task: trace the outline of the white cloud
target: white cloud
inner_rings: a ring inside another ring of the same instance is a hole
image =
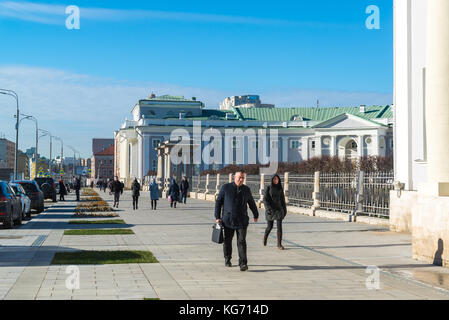
[[[21,113],[31,114],[38,118],[40,128],[50,130],[52,134],[64,138],[64,143],[74,146],[85,156],[90,156],[92,137],[113,137],[113,131],[118,129],[126,118],[131,118],[130,111],[138,100],[146,97],[152,92],[158,95],[169,94],[191,97],[195,96],[199,100],[205,102],[207,108],[216,108],[226,96],[247,94],[244,90],[237,92],[148,82],[135,83],[72,73],[61,70],[23,66],[0,66],[0,88],[11,89],[19,93]],[[371,105],[377,104],[381,105],[390,104],[392,100],[392,94],[377,93],[347,92],[299,89],[295,90],[263,91],[254,93],[260,95],[263,102],[275,104],[279,107],[314,107],[318,97],[322,106],[354,106],[362,104]],[[0,134],[4,133],[8,139],[15,141],[14,126],[15,101],[7,96],[0,97]],[[21,125],[19,148],[24,149],[34,146],[34,124],[25,120]],[[43,142],[41,152],[48,155],[48,142]],[[56,146],[59,151],[59,142]]]

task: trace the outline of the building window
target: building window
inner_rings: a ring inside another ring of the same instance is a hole
[[[311,143],[311,148],[314,149],[316,148],[316,143],[317,142],[313,141]]]
[[[291,140],[290,143],[290,149],[299,149],[300,145],[301,145],[299,140]]]
[[[240,140],[234,139],[233,139],[232,143],[232,147],[235,149],[240,148]]]
[[[274,149],[278,149],[278,141],[271,141],[271,148]]]
[[[157,171],[158,165],[158,160],[153,160],[152,163],[152,169],[153,171]]]
[[[157,148],[158,146],[161,142],[161,140],[159,139],[154,139],[153,138],[152,143],[153,148]]]

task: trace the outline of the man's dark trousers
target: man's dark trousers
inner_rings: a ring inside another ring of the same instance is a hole
[[[237,233],[237,244],[239,256],[239,266],[247,265],[247,247],[246,240],[247,228],[238,229],[236,230],[224,227],[224,238],[223,249],[224,253],[225,261],[230,262],[232,258],[232,242],[234,233]]]
[[[119,205],[120,193],[121,192],[114,192],[114,206]]]
[[[76,191],[76,201],[80,201],[80,191],[78,188]]]

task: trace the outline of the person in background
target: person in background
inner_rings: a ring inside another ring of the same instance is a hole
[[[123,192],[122,183],[119,181],[117,176],[115,176],[115,180],[111,183],[111,192],[114,193],[114,203],[113,207],[114,207],[118,208],[120,197],[120,196]]]
[[[80,201],[80,194],[81,184],[80,180],[76,177],[74,177],[74,187],[76,194],[76,201]]]
[[[157,204],[158,199],[159,201],[159,188],[156,182],[156,178],[155,180],[153,177],[152,182],[150,185],[150,190],[151,208],[152,210],[156,210]]]
[[[140,195],[140,189],[141,187],[137,179],[138,178],[135,178],[131,186],[133,202],[133,210],[137,210],[138,208],[138,199]]]
[[[177,184],[175,179],[172,179],[170,186],[168,190],[168,197],[169,195],[171,199],[170,203],[170,207],[172,207],[176,208],[176,205],[179,200],[179,194],[180,192],[179,185]]]
[[[67,193],[67,191],[64,183],[62,179],[59,180],[59,185],[60,201],[65,201],[65,198],[64,198]]]
[[[280,177],[276,173],[271,180],[271,184],[267,186],[264,192],[263,201],[265,209],[266,214],[267,228],[266,228],[263,240],[263,245],[266,246],[267,244],[268,237],[273,227],[275,220],[277,223],[277,248],[284,251],[284,247],[282,245],[282,222],[285,217],[287,213],[285,197]]]
[[[183,178],[180,185],[181,197],[180,203],[182,203],[186,204],[187,194],[188,196],[189,183],[186,176],[183,176]]]

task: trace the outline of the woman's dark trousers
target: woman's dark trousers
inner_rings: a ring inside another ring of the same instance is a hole
[[[225,262],[230,262],[232,258],[232,242],[235,231],[237,234],[237,244],[239,256],[239,266],[247,265],[247,247],[246,240],[247,228],[239,229],[236,230],[224,227],[224,240],[223,247]]]
[[[283,248],[281,243],[282,241],[282,220],[276,220],[277,224],[277,245],[279,248]],[[273,229],[274,221],[267,221],[267,227],[265,231],[264,238],[264,246],[266,246],[268,237],[272,229]]]
[[[138,200],[139,196],[133,196],[133,208],[134,210],[138,209]]]
[[[151,209],[154,210],[152,209],[156,210],[157,204],[157,200],[151,200]]]

